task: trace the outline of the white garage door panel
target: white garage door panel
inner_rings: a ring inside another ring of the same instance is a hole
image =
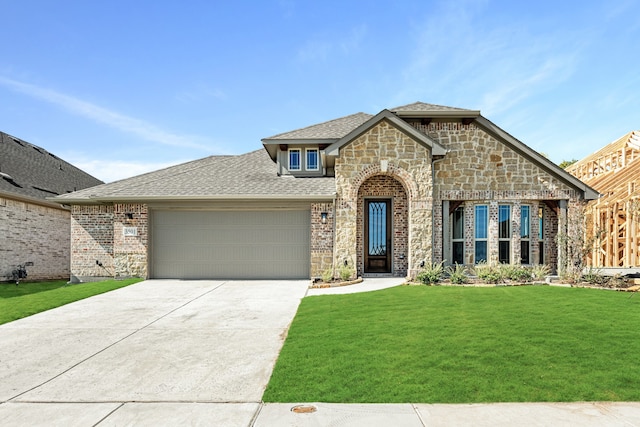
[[[295,278],[309,278],[309,261],[310,211],[154,211],[152,223],[152,278],[183,278],[187,279],[210,278],[244,278],[248,279]]]

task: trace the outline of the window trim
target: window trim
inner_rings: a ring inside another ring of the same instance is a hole
[[[452,264],[456,264],[454,257],[454,244],[462,244],[462,261],[460,264],[464,265],[465,263],[466,248],[465,247],[465,210],[464,203],[455,209],[451,214],[450,239],[451,244],[450,249],[450,259],[452,260]],[[456,212],[460,212],[461,216],[460,220],[462,225],[461,235],[459,237],[455,237],[455,225],[456,223],[455,218]]]
[[[308,171],[316,171],[320,170],[320,158],[319,149],[317,148],[305,148],[305,170]],[[309,160],[308,156],[310,152],[315,152],[316,156],[316,167],[314,168],[310,168],[309,165]]]
[[[477,264],[483,261],[485,262],[489,262],[489,247],[488,243],[489,233],[489,206],[484,204],[482,205],[474,205],[474,229],[473,233],[474,239],[474,264]],[[478,216],[479,208],[483,208],[484,214],[484,222],[483,226],[484,232],[484,237],[478,237]],[[477,243],[484,243],[485,247],[485,259],[478,259],[477,248]]]
[[[302,150],[299,148],[292,148],[288,149],[288,170],[291,171],[301,171],[302,169]],[[293,152],[297,152],[298,156],[298,164],[296,168],[292,167],[292,156],[291,158]]]
[[[538,253],[539,251],[538,258],[538,263],[542,265],[545,264],[546,259],[545,258],[545,252],[544,254],[545,248],[544,234],[545,218],[545,209],[543,205],[538,205],[538,229],[539,227],[538,234]]]
[[[503,204],[498,206],[498,262],[510,264],[512,260],[512,246],[511,244],[513,231],[511,222],[512,206]],[[505,237],[502,236],[501,215],[505,209],[508,213],[506,221],[507,228]],[[507,243],[508,247],[508,260],[501,259],[500,255],[501,247],[503,243]]]
[[[521,205],[520,210],[520,245],[521,249],[520,263],[526,265],[532,264],[531,259],[531,248],[531,229],[532,231],[531,222],[531,210],[532,210],[530,205]],[[528,246],[528,260],[525,262],[522,258],[522,246],[525,242]],[[526,209],[527,213],[527,232],[526,237],[524,233],[525,231],[523,225],[523,220],[525,217],[523,214]]]

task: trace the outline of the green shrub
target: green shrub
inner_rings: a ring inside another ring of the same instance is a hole
[[[504,279],[503,277],[503,273],[499,267],[494,265],[487,264],[486,262],[482,262],[477,264],[474,268],[477,277],[487,284],[491,284],[502,283]]]
[[[531,270],[524,266],[518,265],[503,264],[499,266],[503,278],[506,278],[514,282],[526,283],[532,281],[532,275]]]
[[[347,264],[345,264],[340,267],[339,272],[340,278],[344,281],[350,280],[353,277],[354,273],[354,268]]]
[[[417,274],[416,279],[421,283],[427,285],[432,285],[440,282],[443,276],[444,272],[443,262],[439,263],[435,263],[425,268]]]
[[[582,281],[586,282],[592,285],[603,285],[607,283],[608,277],[601,274],[600,270],[594,269],[591,266],[588,271],[581,276]]]
[[[455,266],[449,266],[446,268],[446,272],[452,284],[463,284],[468,283],[469,279],[467,274],[467,270],[465,266],[456,263]]]
[[[328,283],[332,281],[333,277],[333,272],[332,268],[327,268],[329,269],[324,270],[321,275],[321,278],[323,282]]]
[[[531,267],[531,272],[533,280],[539,281],[543,280],[549,275],[551,271],[551,267],[549,265],[543,264],[538,264],[540,265],[535,265]]]

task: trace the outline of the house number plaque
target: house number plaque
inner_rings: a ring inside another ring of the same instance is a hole
[[[136,227],[123,227],[123,235],[126,236],[137,236],[138,234],[138,228]]]

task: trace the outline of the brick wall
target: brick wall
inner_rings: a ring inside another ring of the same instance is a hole
[[[38,280],[69,279],[70,244],[69,239],[70,215],[68,210],[55,208],[7,198],[0,198],[0,239],[2,243],[0,247],[0,280],[11,280],[11,272],[20,264],[32,262],[33,266],[27,266],[28,280]]]
[[[147,205],[141,204],[114,204],[113,220],[114,224],[114,275],[117,277],[147,277],[148,229],[148,212]],[[123,232],[126,227],[131,232],[127,235]]]
[[[310,244],[311,260],[311,278],[316,278],[321,277],[323,272],[328,269],[333,269],[334,214],[334,206],[332,202],[327,203],[311,203],[311,240]],[[327,217],[326,222],[322,224],[322,213],[326,213]],[[335,270],[333,275],[336,276]]]
[[[116,204],[112,205],[98,205],[84,206],[76,205],[72,207],[71,234],[71,276],[73,281],[89,281],[115,277],[147,277],[148,229],[148,206],[143,204]],[[125,228],[133,232],[125,235]]]
[[[75,282],[98,280],[115,276],[113,253],[114,237],[113,214],[113,205],[93,205],[89,206],[73,205],[71,215],[71,280]]]

